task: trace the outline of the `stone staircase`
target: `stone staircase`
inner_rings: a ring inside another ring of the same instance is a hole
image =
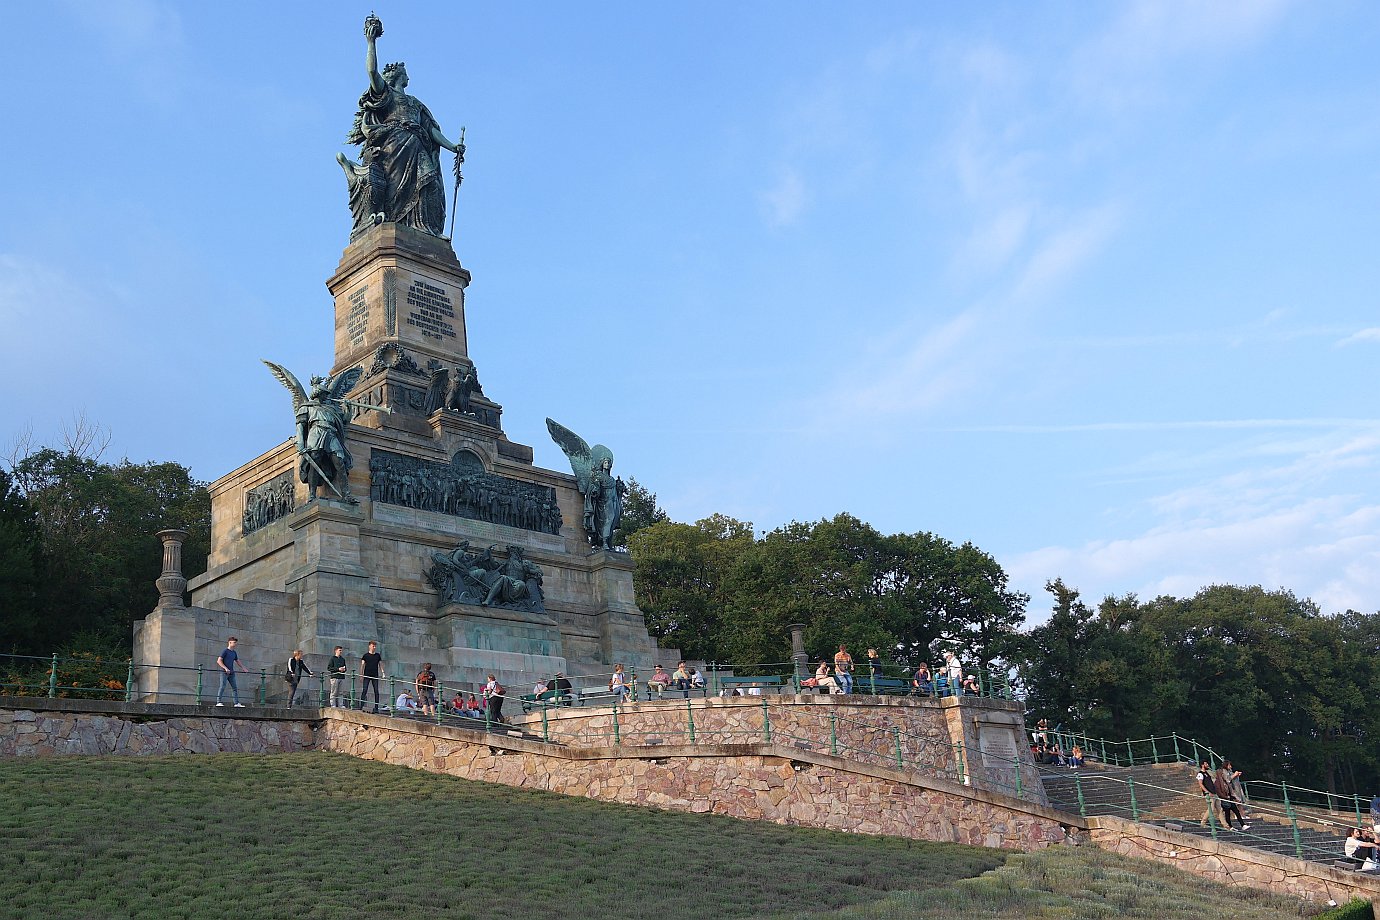
[[[1079,770],[1049,766],[1041,767],[1041,776],[1051,807],[1088,816],[1108,815],[1128,819],[1137,816],[1141,821],[1199,838],[1213,838],[1213,829],[1198,825],[1203,813],[1203,801],[1196,784],[1194,767],[1187,764],[1167,764],[1121,767],[1090,764]],[[1241,832],[1218,825],[1215,839],[1281,856],[1331,865],[1343,858],[1344,834],[1300,823],[1296,842],[1294,823],[1272,809],[1248,808],[1247,829]],[[1134,811],[1131,800],[1132,788],[1135,796]]]

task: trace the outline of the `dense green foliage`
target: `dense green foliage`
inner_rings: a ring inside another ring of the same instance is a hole
[[[625,496],[621,520],[614,536],[614,545],[618,547],[626,547],[629,536],[642,529],[656,523],[668,520],[668,515],[657,503],[657,496],[633,479],[628,480],[628,492]]]
[[[1374,920],[1374,912],[1371,903],[1361,898],[1355,898],[1350,901],[1317,916],[1316,920]]]
[[[177,525],[191,533],[183,552],[183,570],[189,577],[204,571],[209,550],[210,503],[205,484],[194,480],[187,468],[172,462],[107,464],[78,452],[44,448],[19,459],[8,473],[0,473],[0,595],[4,600],[4,615],[0,617],[0,652],[41,655],[75,646],[129,649],[132,622],[151,611],[158,597],[154,582],[161,571],[162,549],[155,532]]]
[[[1211,586],[1188,598],[1160,597],[1145,603],[1133,597],[1107,598],[1093,611],[1058,579],[1047,585],[1056,603],[1048,622],[1029,631],[1020,669],[1032,713],[1099,738],[1140,738],[1172,731],[1212,746],[1255,779],[1274,778],[1335,791],[1366,793],[1380,782],[1380,614],[1321,615],[1315,604],[1285,591],[1267,591],[1259,587]]]
[[[634,559],[636,595],[653,632],[691,657],[739,662],[782,662],[790,659],[789,625],[804,623],[807,650],[813,658],[832,657],[839,643],[846,643],[859,659],[867,646],[880,649],[885,659],[905,664],[930,658],[938,645],[958,651],[966,662],[1005,660],[1028,598],[1008,588],[1006,575],[994,559],[969,543],[959,546],[930,533],[885,535],[849,514],[818,522],[789,524],[756,539],[750,525],[718,514],[690,525],[664,520],[639,530],[628,541]]]
[[[0,850],[0,903],[14,920],[129,917],[192,918],[227,915],[243,918],[427,917],[439,920],[628,916],[675,920],[814,920],[1116,917],[1186,920],[1223,916],[1251,920],[1303,915],[1302,902],[1212,884],[1154,864],[1083,848],[1062,847],[1030,854],[784,826],[618,805],[475,782],[326,753],[100,758],[68,757],[0,761],[0,820],[10,844]]]

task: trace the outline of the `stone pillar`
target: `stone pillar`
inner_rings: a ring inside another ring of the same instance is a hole
[[[181,556],[182,546],[189,534],[185,531],[178,529],[167,529],[156,533],[163,544],[163,566],[161,576],[155,581],[160,593],[157,609],[185,608],[183,596],[187,587],[187,581],[181,570]]]
[[[135,623],[132,661],[135,693],[131,698],[145,702],[190,703],[196,699],[196,675],[192,665],[195,659],[196,619],[192,610],[186,607],[183,597],[188,582],[181,572],[181,548],[189,533],[179,529],[168,529],[156,533],[163,544],[163,570],[155,583],[160,593],[157,607],[143,620]]]
[[[805,650],[803,636],[804,624],[796,623],[788,627],[790,632],[795,675],[801,680],[809,678],[808,656]]]

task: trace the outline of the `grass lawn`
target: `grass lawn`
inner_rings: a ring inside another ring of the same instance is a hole
[[[1030,855],[772,825],[607,804],[456,779],[324,753],[136,758],[56,758],[0,761],[0,915],[15,918],[225,917],[234,919],[379,917],[674,920],[1035,917],[1272,918],[1301,915],[1297,903],[1209,885],[1170,870],[1083,848],[1062,847]]]

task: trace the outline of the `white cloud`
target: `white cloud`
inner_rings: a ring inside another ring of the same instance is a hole
[[[1162,67],[1187,54],[1221,54],[1260,39],[1282,20],[1292,0],[1218,0],[1205,4],[1194,0],[1140,0],[1127,6],[1102,34],[1087,44],[1072,56],[1072,82],[1081,95],[1115,109],[1126,109],[1159,92],[1157,81]]]
[[[1260,584],[1269,589],[1284,587],[1316,600],[1325,611],[1380,610],[1380,503],[1351,493],[1351,473],[1380,466],[1380,431],[1357,434],[1343,430],[1318,439],[1250,446],[1241,457],[1285,455],[1282,463],[1266,463],[1207,478],[1150,498],[1129,513],[1148,515],[1151,525],[1130,536],[1092,540],[1076,546],[1047,546],[1012,556],[1006,563],[1013,583],[1035,595],[1047,579],[1059,576],[1094,602],[1104,596],[1134,593],[1144,598],[1160,594],[1189,595],[1210,584]],[[1032,601],[1033,620],[1044,619],[1043,603]]]
[[[1029,260],[1013,291],[1014,298],[1021,300],[1042,296],[1061,283],[1101,250],[1121,221],[1121,209],[1114,205],[1104,205],[1077,215],[1064,226],[1051,234],[1036,250]]]
[[[1339,347],[1368,342],[1380,342],[1380,327],[1371,327],[1357,331],[1335,343]]]
[[[773,187],[759,196],[765,220],[771,227],[783,227],[794,223],[803,212],[808,202],[808,193],[803,178],[796,169],[788,167],[782,171]]]

